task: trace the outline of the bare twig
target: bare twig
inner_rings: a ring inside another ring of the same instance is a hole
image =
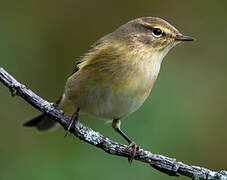
[[[135,159],[143,162],[148,164],[154,168],[158,170],[171,176],[177,176],[181,175],[189,177],[195,180],[197,179],[202,180],[227,180],[227,171],[220,171],[216,172],[202,167],[197,166],[193,166],[187,165],[181,162],[176,161],[176,159],[171,158],[156,154],[152,154],[151,152],[141,149],[136,154]],[[67,123],[70,119],[70,117],[66,115],[60,110],[55,109],[54,104],[46,101],[21,84],[16,80],[2,68],[0,66],[0,80],[3,84],[9,88],[13,96],[17,95],[21,97],[30,104],[37,109],[51,116],[65,129],[67,128]],[[128,146],[110,140],[99,133],[94,131],[80,123],[78,123],[71,132],[80,139],[88,143],[101,149],[110,154],[125,157],[131,157],[133,151],[129,149]]]

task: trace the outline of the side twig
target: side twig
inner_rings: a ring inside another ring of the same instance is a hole
[[[157,154],[152,154],[151,152],[141,149],[136,153],[135,158],[137,160],[148,164],[154,168],[162,172],[171,176],[177,176],[181,175],[189,177],[195,180],[227,180],[227,171],[212,171],[208,169],[202,167],[196,166],[191,166],[177,161],[176,159],[167,157]],[[67,128],[67,123],[70,119],[70,117],[66,115],[60,110],[55,109],[54,104],[46,101],[37,95],[20,83],[9,74],[2,68],[0,66],[0,80],[4,85],[8,87],[11,92],[13,96],[17,95],[21,97],[30,104],[34,107],[40,111],[45,113],[51,116],[65,129]],[[72,132],[73,134],[81,140],[86,142],[101,149],[110,154],[130,158],[132,154],[132,150],[128,149],[126,145],[120,144],[109,139],[87,127],[80,123],[77,123]]]

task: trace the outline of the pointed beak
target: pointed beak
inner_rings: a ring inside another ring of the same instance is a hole
[[[175,37],[175,41],[194,41],[195,39],[191,37],[182,35],[183,34],[177,34]]]

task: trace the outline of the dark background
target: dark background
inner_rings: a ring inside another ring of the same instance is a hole
[[[132,0],[128,1],[116,0],[112,1],[102,0],[91,1],[87,0],[46,1],[30,0],[11,0],[1,2],[0,11],[0,65],[40,96],[54,102],[62,92],[66,78],[70,75],[77,58],[83,54],[94,41],[132,19],[143,16],[156,16],[164,18],[185,34],[195,37],[197,41],[183,44],[173,49],[163,61],[161,72],[151,95],[141,108],[122,122],[122,128],[137,144],[150,151],[172,157],[189,164],[204,166],[215,170],[227,168],[227,145],[226,140],[227,110],[227,56],[226,52],[227,28],[227,1],[196,0],[186,1],[173,0],[169,1],[139,0]],[[142,163],[134,161],[130,166],[125,158],[111,156],[71,136],[64,138],[64,132],[61,127],[56,132],[40,134],[33,129],[26,129],[21,126],[23,121],[40,113],[18,97],[12,98],[4,86],[0,84],[0,179],[4,180],[13,179],[29,180],[52,179],[107,179],[111,180],[122,179],[135,180],[139,178],[160,180],[173,179],[161,173]],[[112,130],[111,125],[84,114],[81,118],[83,123],[112,139],[122,143],[126,142]]]

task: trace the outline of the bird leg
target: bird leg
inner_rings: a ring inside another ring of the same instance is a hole
[[[126,140],[129,144],[128,148],[131,149],[132,149],[132,156],[128,158],[129,163],[131,163],[134,158],[135,158],[136,152],[137,151],[139,150],[139,146],[136,145],[135,142],[133,142],[122,130],[121,132],[120,125],[121,123],[119,119],[114,119],[112,123],[112,127]]]
[[[77,108],[76,112],[72,115],[70,120],[68,124],[67,123],[67,127],[65,137],[68,135],[68,131],[69,133],[74,126],[75,128],[76,123],[78,122],[79,116],[79,112],[80,108]]]

